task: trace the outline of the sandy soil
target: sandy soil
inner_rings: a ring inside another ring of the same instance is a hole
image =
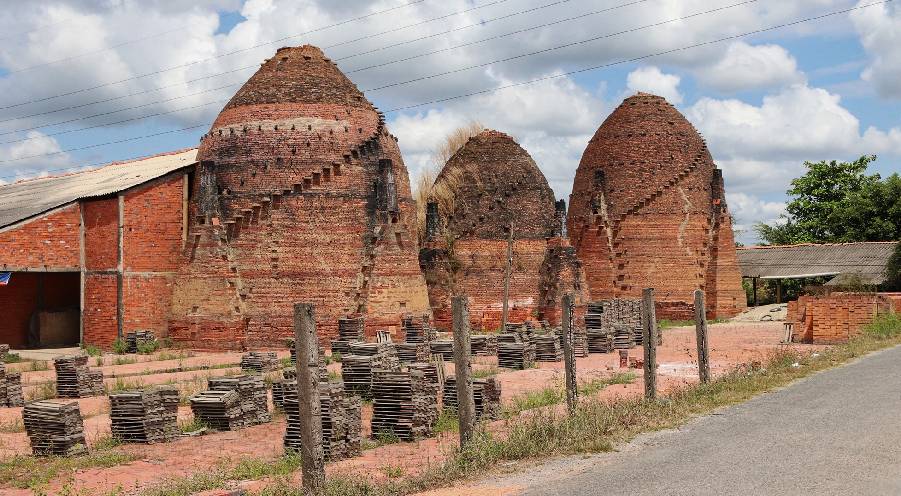
[[[234,432],[217,433],[155,445],[128,445],[115,448],[138,457],[134,462],[104,469],[94,469],[68,474],[67,481],[72,487],[90,494],[103,494],[119,487],[128,492],[139,492],[140,488],[171,478],[199,473],[224,464],[233,464],[245,457],[275,459],[282,454],[283,419],[277,419],[271,423]],[[371,480],[386,479],[389,472],[400,472],[406,475],[416,474],[441,462],[458,442],[454,434],[410,443],[400,443],[367,450],[358,458],[329,464],[328,471],[332,473],[358,474]],[[722,374],[738,364],[764,359],[768,353],[781,346],[782,323],[766,323],[732,323],[711,325],[710,340],[712,368],[714,374]],[[664,330],[664,345],[658,348],[660,386],[665,389],[697,381],[694,327]],[[526,392],[562,383],[562,363],[541,363],[538,368],[521,371],[502,371],[498,376],[502,386],[502,400],[507,401]],[[85,428],[90,444],[109,434],[108,402],[104,397],[78,400],[85,418]],[[580,380],[608,377],[620,371],[618,353],[579,358],[577,362]],[[11,456],[29,454],[28,440],[25,432],[1,432],[0,437],[0,463]],[[642,395],[641,370],[633,370],[639,378],[631,384],[610,386],[599,393],[602,397]],[[198,380],[191,372],[140,376],[145,384]],[[166,370],[165,366],[152,363],[104,366],[104,373],[120,374],[135,370]],[[186,360],[207,360],[211,363],[228,363],[239,354],[199,354]],[[0,424],[5,426],[21,418],[21,408],[0,408]],[[505,494],[503,487],[480,491],[466,491],[465,495],[490,496]],[[476,357],[476,368],[496,367],[495,357]],[[233,484],[251,489],[260,487],[265,481]],[[445,496],[464,493],[451,490],[428,493],[432,496]],[[179,416],[187,421],[190,417],[189,408],[182,407]],[[31,494],[7,488],[0,490],[1,494]],[[364,426],[368,425],[371,409],[364,410]],[[630,355],[642,357],[642,348],[633,348]],[[61,488],[64,480],[51,483],[51,490]],[[496,422],[490,428],[503,429],[503,422]],[[790,345],[797,348],[811,349],[805,345]],[[329,369],[340,370],[340,366],[334,363]],[[42,372],[23,372],[24,377]]]

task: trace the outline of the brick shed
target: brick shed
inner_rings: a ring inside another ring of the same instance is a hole
[[[312,46],[279,49],[244,85],[219,114],[200,146],[194,184],[197,193],[191,202],[188,243],[173,292],[170,332],[172,339],[199,347],[271,346],[292,334],[292,305],[300,300],[314,303],[322,343],[335,336],[338,318],[348,315],[365,315],[368,334],[378,329],[398,330],[403,314],[430,314],[425,281],[419,269],[415,211],[406,169],[395,138],[387,130],[383,116],[322,51]]]
[[[450,296],[463,293],[470,298],[470,314],[473,326],[478,329],[496,330],[501,325],[509,229],[512,224],[512,259],[509,295],[509,320],[516,321],[545,318],[554,323],[560,319],[557,310],[559,299],[565,291],[575,291],[580,301],[587,298],[583,268],[562,233],[562,214],[558,215],[554,195],[544,176],[530,155],[508,135],[497,131],[487,130],[470,139],[448,161],[436,179],[432,200],[434,204],[427,214],[427,242],[420,254],[420,263],[428,281],[430,299],[438,328],[450,328]]]
[[[0,270],[13,272],[9,284],[0,288],[3,316],[0,320],[0,341],[18,347],[70,346],[85,343],[108,346],[124,331],[146,328],[165,335],[171,289],[179,255],[186,241],[187,227],[186,209],[192,166],[195,162],[196,148],[138,160],[113,164],[87,172],[24,181],[0,187]]]
[[[680,112],[662,97],[641,93],[626,99],[601,125],[586,148],[575,176],[567,225],[571,241],[584,265],[592,299],[636,298],[646,286],[656,288],[658,318],[693,319],[693,290],[705,289],[708,317],[731,317],[746,308],[746,297],[741,285],[741,275],[737,264],[731,220],[725,201],[722,174],[716,167],[704,140]]]

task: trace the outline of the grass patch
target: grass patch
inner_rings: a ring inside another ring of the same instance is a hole
[[[5,433],[18,433],[25,432],[24,424],[21,418],[14,418],[11,422],[5,423],[0,423],[0,432]]]
[[[35,388],[29,389],[26,395],[26,401],[30,402],[56,398],[56,388],[55,383],[45,383],[36,386]]]
[[[3,353],[0,357],[0,361],[7,364],[12,363],[19,363],[23,360],[19,354],[13,353]]]
[[[71,475],[78,471],[94,468],[107,468],[134,461],[135,456],[113,450],[107,447],[95,448],[87,454],[70,457],[46,457],[16,456],[3,462],[0,466],[0,486],[10,486],[21,489],[29,489],[38,494],[42,494],[41,489],[50,482],[62,476]]]
[[[459,432],[459,420],[455,410],[445,409],[441,413],[433,429],[436,434],[447,432]]]
[[[108,394],[129,391],[143,388],[144,385],[142,381],[127,381],[120,377],[116,378],[116,382],[111,386],[107,385],[105,389]]]
[[[195,432],[208,427],[206,423],[194,416],[190,422],[180,423],[179,428],[182,433],[188,433]]]
[[[127,356],[119,356],[114,358],[113,365],[124,365],[137,363],[137,359],[133,357]]]
[[[142,496],[189,496],[198,492],[221,488],[226,482],[234,480],[257,480],[269,477],[286,477],[300,468],[301,463],[300,456],[293,454],[287,454],[275,460],[266,460],[258,458],[242,458],[234,467],[221,466],[215,469],[195,474],[189,477],[169,480],[146,490],[142,491]]]
[[[45,371],[49,369],[48,361],[39,360],[35,360],[30,362],[30,371]]]
[[[493,367],[486,368],[474,369],[472,372],[472,377],[476,379],[483,378],[491,377],[496,375],[500,372],[497,367],[491,366]]]
[[[193,356],[193,354],[186,351],[170,351],[165,349],[157,355],[156,359],[160,361],[175,360],[181,360]]]
[[[127,343],[124,339],[120,338],[116,338],[112,344],[112,349],[114,353],[120,355],[128,353],[128,347]]]
[[[87,355],[92,356],[101,356],[103,352],[100,348],[94,345],[88,344],[82,344],[81,348]]]
[[[137,352],[138,354],[147,355],[154,353],[160,349],[160,345],[159,341],[155,340],[139,340],[136,344]]]

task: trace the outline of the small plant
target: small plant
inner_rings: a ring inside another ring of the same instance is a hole
[[[116,357],[114,360],[114,365],[122,365],[133,364],[137,362],[137,359],[133,357],[123,356],[125,357]]]
[[[0,357],[0,361],[7,363],[19,363],[23,360],[19,354],[13,353],[8,353],[8,352],[1,355]]]
[[[37,401],[55,398],[57,394],[55,384],[53,383],[46,383],[38,385],[35,389],[30,390],[26,397],[26,401]]]
[[[103,436],[96,439],[93,444],[93,449],[98,450],[107,450],[119,446],[123,444],[122,440],[116,437],[112,436]]]
[[[484,368],[476,369],[472,371],[472,378],[485,378],[494,376],[499,373],[499,368],[492,366],[488,368]]]
[[[331,353],[331,361],[336,362],[341,362],[342,360],[342,356],[341,352],[336,351]]]
[[[5,433],[19,433],[25,431],[24,424],[20,418],[14,418],[12,422],[6,423],[0,423],[0,432]]]
[[[342,378],[341,374],[337,372],[333,371],[328,371],[328,376],[330,381],[340,381]]]
[[[159,341],[155,340],[139,340],[136,345],[138,354],[148,355],[153,353],[160,349],[160,345]]]
[[[863,327],[863,334],[879,339],[889,339],[898,336],[901,332],[901,315],[893,313],[889,314],[878,316],[873,322]]]
[[[448,409],[442,410],[442,412],[434,426],[434,433],[453,432],[459,432],[459,420],[455,411]]]
[[[179,423],[179,428],[182,433],[190,433],[199,431],[208,428],[208,425],[197,417],[193,417],[190,422]]]
[[[382,469],[386,476],[390,479],[394,479],[402,477],[405,473],[404,468],[398,465],[385,465]]]
[[[49,365],[47,361],[34,360],[30,362],[30,371],[44,371],[49,369]]]
[[[114,353],[120,355],[128,353],[128,347],[127,343],[124,339],[120,338],[116,338],[112,345],[112,349]]]
[[[104,361],[102,357],[97,357],[95,363],[97,367],[100,367],[104,365]]]
[[[375,439],[379,446],[382,446],[391,444],[395,444],[400,442],[400,438],[392,431],[380,431],[375,435]]]
[[[161,361],[174,360],[181,360],[188,357],[192,356],[190,353],[182,350],[175,351],[171,351],[164,349],[157,355],[157,360]],[[184,367],[181,363],[179,367]],[[162,346],[165,348],[165,345]]]
[[[117,377],[114,385],[105,387],[108,394],[133,390],[143,388],[143,383],[139,381],[137,382],[133,382],[125,381],[122,377]]]
[[[82,344],[81,346],[83,350],[87,355],[92,356],[102,356],[102,350],[98,347],[94,345],[88,344]]]

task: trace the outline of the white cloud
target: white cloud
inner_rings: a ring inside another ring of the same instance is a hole
[[[760,45],[750,45],[740,40],[730,44],[720,60],[713,64],[698,70],[697,75],[699,82],[721,91],[730,92],[785,85],[805,81],[804,75],[798,70],[796,60],[783,47],[774,44]]]
[[[663,73],[660,69],[654,66],[643,66],[629,73],[627,77],[627,88],[633,92],[639,91],[653,94],[664,97],[669,102],[674,105],[682,104],[683,98],[678,88],[681,78],[677,75]]]
[[[896,5],[885,4],[858,10],[851,13],[851,19],[858,33],[861,43],[871,58],[870,63],[861,75],[864,80],[872,83],[880,95],[892,98],[901,98],[901,9]],[[859,5],[870,3],[862,0]]]
[[[9,182],[25,176],[30,176],[38,172],[51,170],[55,173],[62,173],[70,165],[71,157],[66,153],[61,151],[61,147],[57,141],[36,131],[27,132],[28,140],[7,145],[0,145],[0,156],[6,163],[0,163],[0,179]]]
[[[745,229],[758,222],[763,222],[771,224],[777,221],[781,215],[786,214],[786,203],[778,201],[767,201],[757,196],[739,192],[731,192],[727,194],[727,202],[730,212],[734,217],[737,225],[745,226]]]

